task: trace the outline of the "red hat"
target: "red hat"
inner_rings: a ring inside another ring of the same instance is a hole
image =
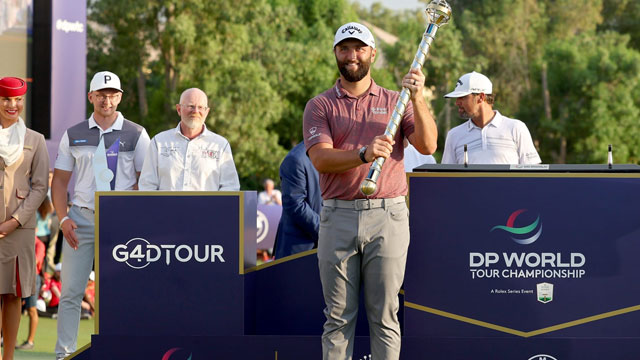
[[[13,77],[5,77],[0,79],[0,96],[5,97],[13,97],[20,96],[25,94],[27,90],[27,83],[23,80],[19,78]]]

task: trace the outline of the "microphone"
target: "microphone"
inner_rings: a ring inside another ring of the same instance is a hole
[[[467,144],[464,144],[464,167],[468,167],[468,157]]]

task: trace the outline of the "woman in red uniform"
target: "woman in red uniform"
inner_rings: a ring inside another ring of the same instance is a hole
[[[0,207],[0,326],[4,339],[4,349],[3,360],[13,360],[15,344],[20,320],[21,298],[30,296],[36,292],[35,242],[34,242],[36,218],[35,213],[47,194],[48,184],[49,158],[43,135],[28,129],[20,115],[24,107],[24,96],[27,90],[27,83],[21,79],[13,77],[0,78],[0,191],[4,203]]]

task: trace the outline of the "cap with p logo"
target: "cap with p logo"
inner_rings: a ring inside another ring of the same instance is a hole
[[[90,84],[90,92],[96,91],[104,89],[114,89],[123,92],[121,88],[121,83],[119,77],[115,74],[111,72],[107,71],[103,71],[95,74]]]

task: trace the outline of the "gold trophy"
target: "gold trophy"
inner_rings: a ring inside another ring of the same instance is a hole
[[[451,6],[444,0],[433,0],[426,9],[428,24],[410,69],[421,69],[425,61],[432,42],[439,27],[447,24],[451,17]],[[399,126],[410,98],[410,89],[403,87],[384,134],[394,137]],[[366,179],[361,183],[360,190],[365,196],[369,196],[375,193],[377,189],[377,181],[385,161],[384,157],[378,157],[372,164]]]

